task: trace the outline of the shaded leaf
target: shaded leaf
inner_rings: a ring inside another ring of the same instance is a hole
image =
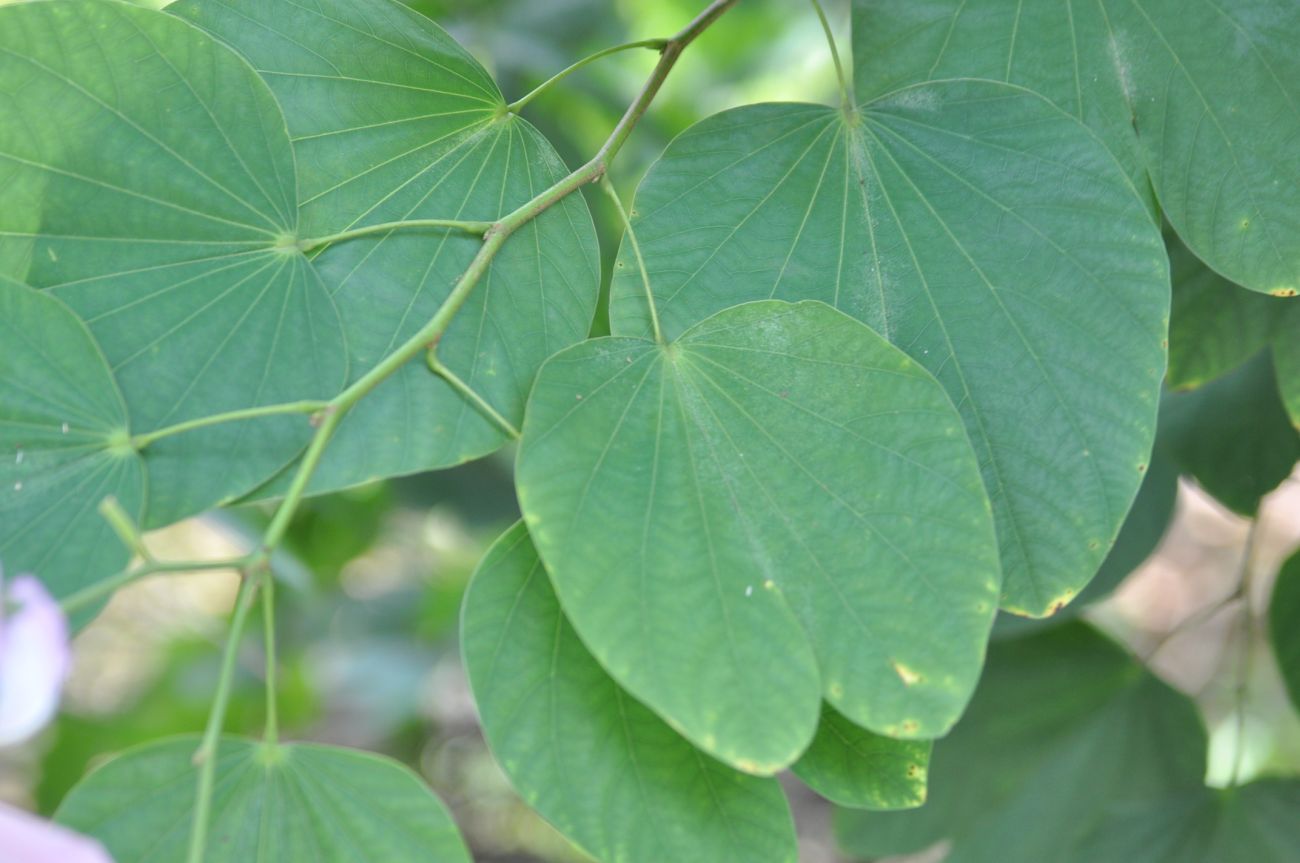
[[[1235,370],[1193,391],[1167,394],[1161,402],[1161,440],[1182,471],[1193,476],[1204,489],[1233,511],[1248,516],[1255,514],[1261,499],[1289,476],[1300,455],[1300,433],[1291,424],[1280,399],[1270,352],[1263,351]]]
[[[842,806],[880,810],[905,809],[922,805],[926,795],[926,774],[931,748],[929,741],[905,741],[876,735],[852,723],[827,703],[823,708],[817,733],[810,746],[792,766],[793,772],[805,783],[823,797]]]
[[[1278,572],[1269,607],[1269,628],[1271,641],[1281,674],[1294,705],[1300,711],[1300,551],[1286,561]]]
[[[967,713],[950,736],[936,743],[930,762],[929,799],[920,809],[895,814],[839,810],[836,831],[846,851],[864,858],[917,851],[945,838],[953,843],[945,863],[1033,863],[1062,859],[1103,816],[1108,806],[1129,806],[1173,790],[1200,786],[1205,770],[1206,735],[1194,704],[1144,671],[1116,645],[1082,623],[1075,622],[1030,637],[993,643],[984,677]]]
[[[469,863],[470,857],[444,806],[413,772],[389,758],[347,749],[310,744],[269,745],[228,736],[219,745],[212,813],[205,860],[214,863],[343,863],[363,859],[441,863]],[[56,821],[101,840],[117,861],[180,860],[186,857],[193,814],[196,777],[192,757],[200,739],[181,736],[131,749],[92,772],[68,794],[56,814]]]
[[[1219,789],[1204,788],[1167,797],[1131,810],[1117,810],[1098,827],[1077,855],[1070,858],[1071,863],[1110,863],[1121,860],[1139,863],[1291,863],[1300,847],[1300,779],[1268,779],[1235,788]]]
[[[907,88],[866,105],[849,120],[833,109],[810,105],[759,105],[723,112],[682,133],[649,172],[637,193],[633,222],[644,253],[666,333],[671,337],[717,310],[752,299],[821,299],[864,321],[934,373],[961,411],[982,467],[998,526],[1004,576],[1002,605],[1015,612],[1042,616],[1073,597],[1100,565],[1137,490],[1153,439],[1169,302],[1167,260],[1158,230],[1109,152],[1078,122],[1026,90],[990,82],[948,81]],[[615,334],[645,334],[649,324],[628,250],[623,249],[612,290],[612,323]]]
[[[0,445],[0,564],[8,574],[37,573],[54,597],[65,597],[123,568],[130,556],[96,508],[106,496],[115,496],[126,512],[138,518],[146,501],[146,481],[143,460],[129,446],[129,426],[122,397],[105,358],[82,322],[60,300],[0,276]]]
[[[13,5],[0,10],[0,85],[9,96],[0,103],[0,163],[18,189],[40,186],[39,196],[0,200],[0,260],[9,261],[10,244],[29,249],[26,271],[12,274],[56,295],[86,321],[119,382],[136,435],[229,410],[334,395],[346,372],[343,338],[333,303],[305,257],[286,245],[298,228],[292,153],[281,114],[269,90],[237,55],[179,19],[122,4],[71,0]],[[302,416],[220,426],[165,441],[149,451],[151,485],[147,519],[152,525],[173,521],[252,488],[293,457],[311,434]],[[39,202],[37,223],[14,204]]]
[[[485,70],[430,19],[389,0],[324,0],[310,4],[266,3],[261,0],[185,0],[169,7],[239,50],[263,76],[282,105],[297,158],[303,237],[323,237],[347,229],[408,219],[495,220],[568,174],[549,143],[521,117],[504,114],[504,100]],[[571,195],[512,236],[438,346],[439,359],[506,417],[518,424],[536,369],[551,354],[586,337],[595,308],[599,276],[594,228],[581,195]],[[438,230],[408,230],[333,244],[312,257],[345,321],[352,381],[360,377],[431,318],[481,245],[477,237]],[[501,431],[440,379],[416,362],[386,381],[345,419],[310,487],[317,493],[387,476],[449,466],[491,452],[507,440]],[[286,485],[284,477],[258,494],[274,495]]]
[[[851,720],[878,732],[910,738],[942,735],[961,713],[977,675],[997,597],[998,569],[988,506],[961,422],[943,391],[921,367],[866,327],[822,303],[754,302],[718,313],[667,344],[629,338],[596,339],[560,353],[544,366],[530,400],[518,461],[517,487],[526,522],[573,627],[612,676],[705,751],[748,772],[771,773],[792,762],[813,737],[822,694]]]
[[[504,533],[483,560],[465,598],[462,622],[463,652],[485,734],[497,759],[527,803],[598,860],[760,863],[798,859],[790,810],[776,781],[744,775],[701,753],[615,683],[588,652],[565,619],[522,522]]]

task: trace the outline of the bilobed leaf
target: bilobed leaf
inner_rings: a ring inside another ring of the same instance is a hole
[[[497,541],[480,565],[465,598],[461,627],[463,652],[485,734],[495,756],[527,803],[598,860],[655,863],[663,861],[708,861],[712,863],[764,863],[798,858],[790,810],[775,779],[744,775],[704,755],[618,686],[592,657],[566,621],[524,525],[516,524]]]
[[[1231,280],[1252,290],[1286,296],[1300,291],[1300,151],[1294,145],[1300,134],[1300,62],[1293,44],[1300,27],[1300,8],[1291,0],[1101,0],[941,0],[924,3],[854,0],[854,61],[858,97],[875,96],[906,85],[942,77],[987,77],[1021,84],[1044,95],[1085,122],[1105,142],[1144,193],[1151,181],[1162,212],[1197,256]]]
[[[1108,147],[1154,212],[1154,199],[1133,125],[1133,114],[1127,92],[1129,73],[1118,60],[1116,35],[1108,11],[1116,0],[932,0],[924,3],[889,0],[852,0],[854,80],[858,100],[875,98],[913,84],[945,78],[980,78],[1003,81],[1032,89],[1089,126]]]
[[[910,738],[941,735],[962,711],[976,678],[998,594],[998,567],[989,509],[960,419],[938,383],[916,363],[863,325],[821,303],[766,301],[720,311],[666,344],[631,338],[600,338],[559,353],[545,364],[531,396],[518,459],[517,488],[525,519],[569,619],[590,650],[617,681],[707,752],[745,771],[768,775],[792,762],[814,736],[822,695],[851,720],[877,732]]]
[[[1271,642],[1282,676],[1294,705],[1300,711],[1300,551],[1286,561],[1278,572],[1269,607],[1269,627]]]
[[[1192,391],[1166,394],[1161,404],[1161,441],[1182,471],[1193,476],[1204,489],[1233,511],[1253,517],[1261,499],[1289,476],[1300,455],[1300,432],[1292,425],[1282,405],[1270,351],[1264,350],[1235,370]]]
[[[122,391],[135,435],[225,411],[334,395],[345,376],[345,351],[335,307],[306,258],[285,244],[297,231],[297,200],[291,147],[275,100],[253,71],[233,52],[176,18],[123,4],[71,0],[8,6],[0,14],[0,121],[0,163],[13,189],[39,188],[39,196],[9,199],[10,184],[0,191],[0,261],[14,262],[4,249],[26,249],[27,270],[11,274],[62,299],[85,321],[107,358]],[[279,418],[212,428],[168,440],[147,452],[151,480],[147,520],[153,524],[167,523],[250,489],[295,456],[312,431],[303,417]],[[35,224],[22,204],[40,203]]]
[[[497,220],[568,173],[549,144],[527,121],[504,112],[504,99],[484,69],[431,20],[390,0],[323,0],[309,4],[267,3],[262,0],[184,0],[169,8],[241,51],[265,79],[283,107],[297,160],[303,237],[327,236],[346,229],[409,219]],[[518,231],[504,247],[438,346],[439,359],[516,425],[537,368],[549,355],[587,336],[599,287],[594,229],[581,196],[573,194]],[[481,245],[474,236],[440,230],[407,230],[333,244],[312,257],[339,308],[347,336],[352,381],[358,378],[431,318]],[[345,419],[312,483],[314,492],[335,489],[379,477],[449,466],[489,452],[506,442],[503,432],[418,362],[394,374]],[[283,481],[258,493],[267,496],[283,488]]]
[[[632,218],[669,337],[723,308],[752,299],[821,299],[872,326],[936,375],[963,414],[997,519],[1004,576],[1002,606],[1019,613],[1042,615],[1070,600],[1098,569],[1137,490],[1153,439],[1169,304],[1167,261],[1159,232],[1111,155],[1082,125],[1038,96],[1005,84],[951,80],[907,88],[865,105],[851,117],[827,107],[791,104],[747,106],[709,118],[680,135],[642,181]],[[647,314],[626,247],[611,291],[612,328],[619,336],[648,332]]]
[[[0,563],[9,574],[37,573],[53,595],[61,598],[121,569],[130,556],[96,508],[106,496],[115,496],[125,511],[138,518],[146,501],[146,480],[142,459],[128,446],[129,428],[125,405],[105,358],[82,322],[58,299],[0,276]]]
[[[854,724],[828,704],[823,706],[818,732],[810,746],[792,766],[793,772],[806,784],[826,799],[843,806],[879,810],[907,809],[922,805],[926,796],[926,774],[931,748],[930,741],[899,740],[874,734]]]
[[[948,738],[936,742],[931,756],[928,801],[920,809],[897,813],[839,810],[836,831],[845,850],[864,859],[917,851],[946,838],[953,844],[945,863],[1037,863],[1065,859],[1111,806],[1124,807],[1203,783],[1207,738],[1193,702],[1149,675],[1116,645],[1079,621],[1025,638],[996,642],[991,647],[985,675],[966,715]],[[1139,859],[1121,855],[1113,861]]]
[[[353,750],[310,744],[269,745],[228,736],[221,741],[217,754],[215,789],[205,862],[212,863],[351,863],[358,860],[382,860],[388,863],[471,863],[462,839],[442,803],[412,771],[388,758]],[[124,863],[185,860],[193,817],[196,777],[192,756],[200,740],[183,736],[131,749],[92,772],[68,794],[55,816],[58,822],[100,840],[115,859]]]
[[[1276,298],[1245,290],[1220,276],[1198,259],[1175,237],[1168,237],[1173,289],[1172,313],[1170,323],[1168,385],[1175,389],[1193,388],[1219,377],[1241,365],[1289,329],[1300,330],[1300,301]],[[1287,327],[1292,318],[1297,327]]]
[[[1069,863],[1111,863],[1122,860],[1144,863],[1291,863],[1300,848],[1300,779],[1280,778],[1256,781],[1240,787],[1220,789],[1202,788],[1170,796],[1139,807],[1115,811],[1097,827],[1078,853],[1068,858]]]

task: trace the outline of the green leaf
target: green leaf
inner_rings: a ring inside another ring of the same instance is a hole
[[[1167,394],[1161,403],[1161,440],[1183,472],[1191,474],[1207,492],[1238,514],[1254,516],[1261,499],[1288,477],[1300,456],[1300,432],[1292,426],[1281,402],[1270,353],[1264,350],[1239,368],[1193,391]]]
[[[1300,431],[1300,307],[1298,307],[1280,331],[1274,343],[1273,359],[1281,396],[1293,426]]]
[[[1115,812],[1097,828],[1078,854],[1070,858],[1070,863],[1112,863],[1123,860],[1138,863],[1288,863],[1295,860],[1300,843],[1300,779],[1276,779],[1261,780],[1237,788],[1217,789],[1204,788],[1171,796],[1135,809]]]
[[[806,784],[826,799],[843,806],[881,810],[904,809],[920,806],[926,798],[926,774],[931,748],[930,741],[905,741],[876,735],[854,724],[829,705],[824,704],[817,734],[810,746],[792,766],[793,772]]]
[[[1169,338],[1168,385],[1176,389],[1194,388],[1221,376],[1242,364],[1277,339],[1279,353],[1285,352],[1300,330],[1300,301],[1275,298],[1242,289],[1211,270],[1197,258],[1175,236],[1167,236],[1171,265],[1173,293]]]
[[[908,84],[946,77],[988,77],[1020,84],[1041,93],[1085,122],[1111,149],[1140,190],[1147,190],[1146,168],[1162,211],[1194,252],[1224,276],[1255,291],[1293,296],[1300,288],[1300,152],[1294,145],[1300,134],[1300,103],[1293,83],[1300,78],[1300,60],[1293,48],[1300,27],[1300,9],[1290,0],[1108,0],[1091,4],[1063,0],[941,0],[924,3],[854,0],[854,60],[858,97],[875,96]]]
[[[225,737],[219,746],[212,814],[205,862],[214,863],[350,863],[359,859],[440,863],[469,863],[470,857],[444,806],[414,772],[390,759],[353,750],[310,744],[270,746],[242,738]],[[194,808],[195,774],[192,756],[200,740],[182,736],[131,749],[92,772],[68,794],[56,814],[56,821],[100,840],[116,860],[126,863],[185,859]]]
[[[615,683],[588,652],[565,619],[522,522],[506,532],[483,559],[465,598],[461,628],[463,652],[484,731],[497,759],[527,803],[598,860],[652,863],[698,860],[713,863],[758,863],[797,860],[794,825],[777,780],[748,776],[724,766],[698,751]]]
[[[30,572],[38,574],[54,596],[61,598],[121,569],[130,555],[97,510],[99,502],[112,494],[129,514],[138,517],[146,500],[146,479],[142,459],[129,447],[126,408],[105,358],[82,322],[60,300],[0,276],[0,439],[0,563],[8,573]]]
[[[169,8],[241,51],[265,79],[281,103],[297,155],[303,237],[326,236],[349,229],[407,219],[497,220],[568,173],[550,145],[526,120],[507,114],[497,86],[477,62],[432,21],[389,0],[321,0],[310,4],[266,3],[261,0],[184,0]],[[586,337],[594,313],[599,281],[595,231],[581,195],[572,195],[517,232],[495,258],[487,274],[438,345],[438,358],[500,413],[518,425],[536,369],[549,355]],[[358,378],[431,318],[481,245],[477,237],[445,231],[407,230],[333,244],[312,257],[340,310],[347,336],[352,381]],[[384,383],[345,419],[310,487],[317,493],[382,477],[449,466],[490,452],[506,442],[505,435],[461,396],[419,364],[410,364]],[[284,490],[285,478],[258,496]]]
[[[198,30],[167,15],[114,3],[68,0],[9,6],[0,11],[0,88],[10,95],[0,103],[0,169],[18,189],[40,189],[38,197],[0,190],[0,259],[12,267],[16,249],[27,249],[25,271],[12,274],[63,299],[87,324],[106,356],[124,395],[134,435],[225,411],[334,395],[346,374],[342,336],[334,305],[305,257],[285,245],[298,230],[293,155],[275,99],[245,62]],[[302,416],[220,426],[170,439],[149,450],[149,524],[167,523],[250,489],[292,458],[311,434]],[[14,205],[38,203],[38,223]]]
[[[918,851],[945,838],[953,843],[945,863],[1034,863],[1063,859],[1111,805],[1126,806],[1181,788],[1200,786],[1205,770],[1206,736],[1194,703],[1151,676],[1114,644],[1082,623],[1074,622],[1033,636],[993,643],[983,679],[967,713],[951,735],[935,744],[930,763],[929,799],[921,809],[894,814],[839,810],[836,831],[846,851],[865,858]],[[1123,854],[1110,860],[1132,860]]]
[[[932,376],[869,329],[823,304],[767,301],[728,309],[691,328],[669,345],[625,337],[593,340],[560,353],[544,366],[531,397],[518,458],[517,489],[526,521],[569,619],[592,652],[617,681],[705,751],[747,772],[770,774],[794,761],[814,736],[822,695],[857,724],[896,737],[934,737],[946,731],[963,709],[978,673],[998,591],[998,568],[990,515],[960,418]]]
[[[1286,561],[1278,572],[1269,607],[1269,628],[1271,641],[1281,674],[1294,705],[1300,711],[1300,551]]]
[[[878,97],[912,84],[946,78],[985,78],[1019,85],[1037,92],[1090,127],[1113,153],[1154,214],[1154,200],[1142,153],[1132,126],[1132,110],[1125,92],[1128,72],[1117,62],[1116,41],[1108,10],[1115,3],[1066,0],[935,0],[923,3],[888,0],[852,0],[852,17],[855,90],[860,100]]]
[[[1152,447],[1169,303],[1167,260],[1159,232],[1108,151],[1076,121],[1034,94],[991,82],[949,81],[908,88],[866,105],[847,122],[841,112],[814,105],[751,105],[709,118],[677,137],[638,189],[633,220],[669,338],[717,310],[752,299],[821,299],[869,324],[935,374],[961,411],[981,464],[997,522],[1004,574],[1002,606],[1019,613],[1043,615],[1072,598],[1098,569],[1135,494]],[[645,334],[649,323],[626,247],[611,292],[612,323],[615,334]]]
[[[1095,603],[1105,599],[1118,588],[1121,583],[1154,553],[1171,522],[1176,504],[1179,471],[1173,460],[1157,442],[1147,473],[1115,543],[1097,573],[1077,597],[1052,617],[1039,619],[1000,614],[994,625],[994,637],[1015,637],[1072,619]]]

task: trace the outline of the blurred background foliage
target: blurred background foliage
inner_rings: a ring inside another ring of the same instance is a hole
[[[460,601],[473,568],[493,539],[518,517],[512,482],[512,450],[452,470],[394,480],[307,502],[276,561],[281,669],[280,720],[285,736],[382,751],[415,767],[450,804],[480,863],[584,860],[515,796],[483,745],[455,645]],[[77,665],[59,721],[31,745],[0,753],[0,797],[48,814],[87,770],[128,746],[202,728],[218,671],[219,649],[235,587],[234,575],[219,573],[146,580],[122,592],[77,641]],[[1274,666],[1258,661],[1245,685],[1231,672],[1242,649],[1238,608],[1223,600],[1237,590],[1250,524],[1183,482],[1172,527],[1156,554],[1090,617],[1142,655],[1159,645],[1156,673],[1199,700],[1212,732],[1211,777],[1223,776],[1243,745],[1249,773],[1300,770],[1300,722],[1288,706]],[[834,101],[836,84],[819,26],[806,0],[745,0],[686,53],[610,173],[627,202],[642,175],[672,137],[709,113],[764,100]],[[701,9],[703,0],[403,0],[443,25],[491,71],[512,100],[584,55],[621,42],[671,35]],[[594,152],[644,81],[656,57],[646,51],[619,54],[578,72],[524,110],[573,167]],[[162,558],[218,557],[238,553],[259,534],[270,513],[262,507],[217,513],[152,534],[148,542]],[[1278,563],[1300,543],[1300,485],[1293,477],[1265,501],[1254,537],[1256,607],[1264,606]],[[227,728],[234,733],[259,735],[263,719],[261,638],[253,633],[244,646]],[[800,830],[802,862],[836,862],[827,804],[789,782]],[[601,238],[605,289],[622,232],[616,213],[596,189],[584,190]],[[830,18],[847,46],[848,0],[830,0]],[[603,300],[592,334],[607,333]]]

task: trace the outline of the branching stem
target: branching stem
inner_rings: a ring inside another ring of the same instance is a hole
[[[436,349],[429,349],[426,356],[426,362],[431,372],[439,376],[459,394],[473,405],[488,419],[515,441],[521,437],[520,431],[467,383],[441,362],[437,356]]]
[[[381,223],[348,230],[318,238],[297,241],[297,248],[304,252],[337,242],[378,234],[389,233],[400,230],[425,229],[434,229],[459,231],[482,237],[492,226],[493,222],[438,219],[413,219]]]
[[[140,451],[159,440],[187,432],[216,425],[250,419],[291,414],[311,414],[323,409],[329,403],[322,401],[306,401],[275,404],[232,411],[198,418],[132,437],[131,444],[135,450]]]
[[[521,98],[507,105],[505,110],[511,113],[518,113],[527,105],[554,85],[569,75],[593,62],[616,53],[634,49],[646,48],[661,52],[669,40],[663,39],[650,39],[631,42],[606,48],[576,62],[548,79]]]
[[[836,72],[841,94],[842,108],[846,111],[851,111],[854,107],[855,103],[852,84],[848,77],[842,64],[833,31],[820,0],[810,0],[818,18],[826,38]]]
[[[612,184],[606,176],[601,178],[601,188],[613,202],[622,222],[639,270],[655,339],[660,345],[665,343],[662,333],[648,271],[644,262],[641,250],[633,229],[630,218]]]
[[[201,561],[149,561],[138,567],[126,569],[116,575],[89,586],[63,599],[60,604],[65,614],[73,614],[93,604],[97,601],[142,578],[156,574],[227,570],[240,571],[249,563],[248,557]]]

